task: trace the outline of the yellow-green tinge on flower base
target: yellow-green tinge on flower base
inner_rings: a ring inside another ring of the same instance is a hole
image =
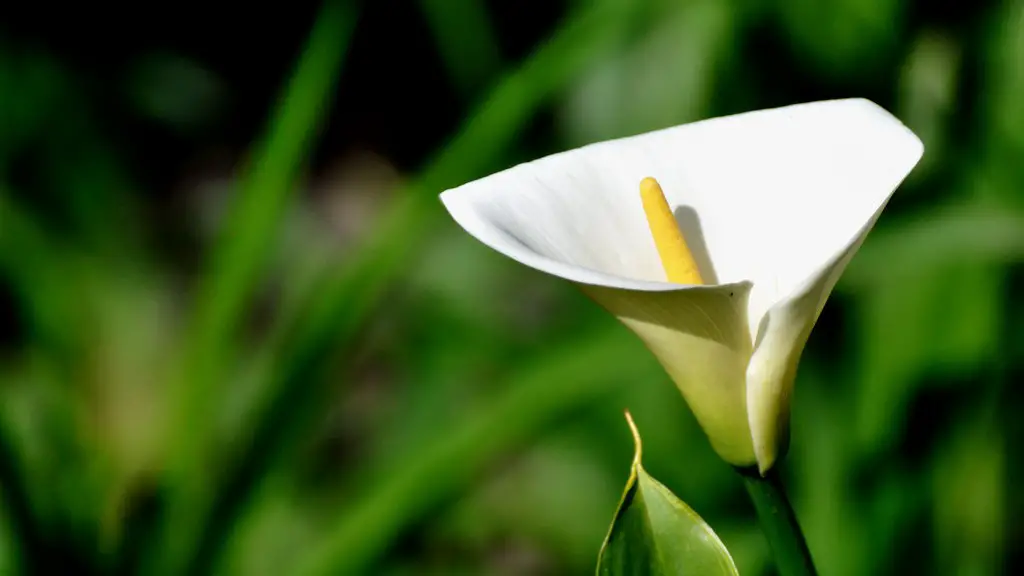
[[[683,395],[718,453],[733,466],[758,466],[763,473],[773,466],[788,441],[789,403],[802,349],[833,287],[891,196],[924,152],[920,140],[888,112],[866,100],[854,99],[810,103],[718,118],[579,148],[526,163],[444,192],[441,197],[454,219],[474,237],[509,257],[541,271],[572,281],[634,331],[658,358]],[[698,264],[705,285],[668,283],[637,192],[639,183],[649,176],[659,182]]]

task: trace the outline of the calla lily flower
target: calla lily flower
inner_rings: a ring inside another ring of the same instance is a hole
[[[495,250],[534,269],[571,281],[636,333],[657,358],[678,387],[718,454],[737,467],[757,466],[764,475],[785,452],[789,437],[790,399],[800,355],[829,294],[892,195],[923,154],[922,142],[898,120],[869,100],[849,99],[809,103],[712,119],[586,146],[523,164],[444,192],[440,197],[452,216],[467,232]],[[651,176],[660,184],[704,283],[669,283],[638,193],[640,183]]]

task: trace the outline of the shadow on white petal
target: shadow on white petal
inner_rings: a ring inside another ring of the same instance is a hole
[[[644,292],[593,286],[581,286],[582,290],[635,332],[660,362],[677,386],[717,452],[727,461],[738,466],[751,466],[755,461],[746,407],[745,380],[751,345],[746,314],[750,283],[738,283],[693,290],[683,290],[668,292]]]
[[[719,283],[718,274],[710,256],[704,232],[701,223],[700,217],[696,210],[690,206],[681,205],[674,208],[673,213],[679,227],[683,234],[692,255],[697,265],[705,284],[714,285]]]

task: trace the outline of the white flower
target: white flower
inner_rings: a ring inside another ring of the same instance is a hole
[[[784,452],[788,440],[789,402],[800,355],[829,293],[894,191],[922,156],[921,141],[889,113],[867,100],[851,99],[810,103],[719,118],[591,145],[529,162],[444,192],[440,197],[456,221],[480,241],[507,256],[536,269],[572,281],[634,331],[654,353],[679,388],[719,455],[736,466],[755,465],[765,473]],[[638,197],[638,184],[649,175],[660,182],[707,285],[697,286],[668,283]]]

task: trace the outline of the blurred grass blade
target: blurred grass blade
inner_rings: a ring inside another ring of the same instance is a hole
[[[175,417],[171,421],[171,430],[178,435],[173,465],[186,477],[199,473],[202,448],[209,440],[210,405],[221,376],[231,334],[245,310],[246,304],[257,282],[291,192],[295,189],[300,165],[305,159],[317,129],[324,120],[338,75],[338,70],[355,25],[355,10],[345,0],[327,0],[317,19],[299,63],[270,122],[264,140],[256,145],[241,179],[237,195],[201,280],[185,364],[185,379],[179,383]]]
[[[82,388],[76,386],[83,364],[86,325],[82,294],[88,280],[86,261],[54,238],[27,212],[17,205],[0,184],[0,281],[10,288],[17,307],[25,312],[30,360],[22,364],[12,358],[2,357],[3,410],[0,416],[0,504],[13,545],[0,546],[17,549],[17,556],[0,562],[4,566],[17,563],[25,574],[61,573],[94,560],[90,555],[97,547],[92,543],[76,550],[55,527],[55,523],[65,521],[79,511],[53,504],[62,497],[53,476],[40,470],[40,450],[61,454],[60,482],[71,483],[81,480],[81,461],[71,412],[62,410],[81,400]],[[19,382],[20,371],[9,367],[27,365],[50,374],[53,381]],[[29,389],[36,399],[45,397],[47,401],[26,403],[22,392]]]
[[[943,204],[910,218],[892,222],[885,228],[873,232],[851,263],[836,289],[853,293],[870,289],[898,279],[904,280],[947,265],[951,262],[965,262],[1003,264],[1024,261],[1024,216],[1004,206],[989,206],[976,202],[953,201]]]
[[[77,348],[78,330],[80,313],[74,305],[75,299],[67,291],[69,275],[76,275],[75,265],[51,239],[32,217],[21,209],[9,198],[6,190],[0,188],[0,275],[6,278],[13,293],[26,313],[31,337],[66,362]]]
[[[912,400],[922,391],[936,385],[928,377],[928,371],[940,365],[946,377],[951,379],[977,373],[999,360],[1002,328],[1005,322],[1002,297],[1007,291],[1004,269],[982,259],[956,257],[944,264],[926,267],[911,276],[891,278],[859,293],[861,313],[858,318],[860,361],[855,372],[859,383],[855,403],[859,408],[853,421],[861,451],[871,450],[875,455],[893,447],[906,432],[912,413]],[[892,346],[893,341],[901,342],[901,346]]]
[[[435,44],[460,96],[467,98],[476,92],[498,68],[500,64],[499,47],[495,32],[491,25],[486,4],[480,0],[420,0],[421,9],[432,31]]]
[[[642,443],[635,424],[627,411],[626,415],[635,443],[635,455],[627,485],[612,525],[599,555],[597,571],[598,576],[672,576],[688,574],[704,576],[738,576],[738,571],[727,549],[711,528],[690,508],[663,485],[646,473],[642,466]]]
[[[374,227],[374,233],[362,243],[351,261],[327,279],[314,302],[306,324],[299,329],[298,341],[314,342],[329,338],[340,344],[352,337],[374,308],[388,282],[402,271],[428,233],[446,217],[438,199],[440,191],[478,176],[490,168],[545,101],[614,45],[614,38],[605,32],[622,16],[622,10],[602,5],[598,8],[579,14],[517,70],[507,75],[486,100],[470,117],[455,137],[385,211]]]
[[[239,185],[237,196],[201,281],[184,364],[183,378],[174,389],[176,395],[169,431],[172,444],[170,521],[167,526],[181,539],[195,538],[196,526],[188,519],[179,522],[177,515],[192,513],[194,500],[201,497],[205,468],[202,464],[206,447],[211,444],[211,413],[227,359],[231,335],[244,312],[247,301],[257,283],[283,213],[315,134],[327,113],[342,60],[355,26],[356,12],[350,3],[343,0],[327,0],[317,18],[299,62],[269,123],[264,139],[255,146]],[[183,540],[161,539],[162,545],[174,551],[161,562],[181,562]]]
[[[984,409],[973,419],[956,423],[957,428],[944,449],[934,455],[935,473],[930,477],[931,516],[937,544],[936,556],[940,566],[951,567],[946,573],[959,574],[997,574],[1006,573],[1003,560],[1006,541],[1007,512],[1009,505],[1007,501],[1017,489],[1008,487],[1008,456],[1005,439],[994,423],[990,410]]]
[[[579,15],[515,72],[507,76],[424,173],[403,192],[375,226],[373,235],[353,254],[354,261],[329,275],[319,287],[298,322],[287,326],[274,338],[287,343],[271,375],[258,416],[239,429],[235,436],[248,438],[243,451],[228,475],[213,507],[214,511],[201,540],[216,549],[225,544],[212,536],[224,523],[231,524],[270,468],[293,451],[313,423],[319,422],[329,403],[325,402],[324,378],[319,376],[327,357],[354,338],[383,295],[385,286],[402,271],[420,243],[444,216],[437,194],[443,189],[480,174],[493,164],[544,101],[610,46],[606,28],[615,22],[619,11],[602,8]],[[203,554],[213,563],[219,550],[207,549]]]
[[[14,540],[18,555],[16,562],[24,574],[44,574],[47,566],[59,565],[59,560],[53,558],[49,551],[53,547],[46,539],[42,524],[32,507],[28,486],[28,473],[21,464],[21,459],[11,442],[12,435],[6,422],[0,420],[0,500],[5,521],[9,527],[8,531]]]
[[[604,32],[621,12],[604,8],[579,15],[517,70],[506,76],[486,101],[470,118],[455,137],[414,181],[400,194],[375,225],[373,234],[362,243],[351,261],[326,280],[307,317],[308,323],[300,328],[297,340],[312,342],[330,338],[339,344],[352,337],[374,308],[388,282],[402,271],[420,243],[446,216],[437,197],[442,190],[478,176],[490,168],[540,107],[555,91],[564,86],[587,64],[599,58],[610,45]]]
[[[658,378],[659,369],[629,333],[616,327],[583,342],[572,342],[563,349],[552,350],[510,378],[499,397],[465,415],[465,419],[446,428],[398,469],[374,474],[374,482],[364,482],[369,491],[353,499],[352,509],[343,512],[322,541],[311,543],[295,573],[304,576],[367,573],[372,564],[407,527],[425,518],[439,506],[467,488],[478,475],[502,455],[542,435],[552,426],[564,422],[575,410],[602,397],[623,382]]]

